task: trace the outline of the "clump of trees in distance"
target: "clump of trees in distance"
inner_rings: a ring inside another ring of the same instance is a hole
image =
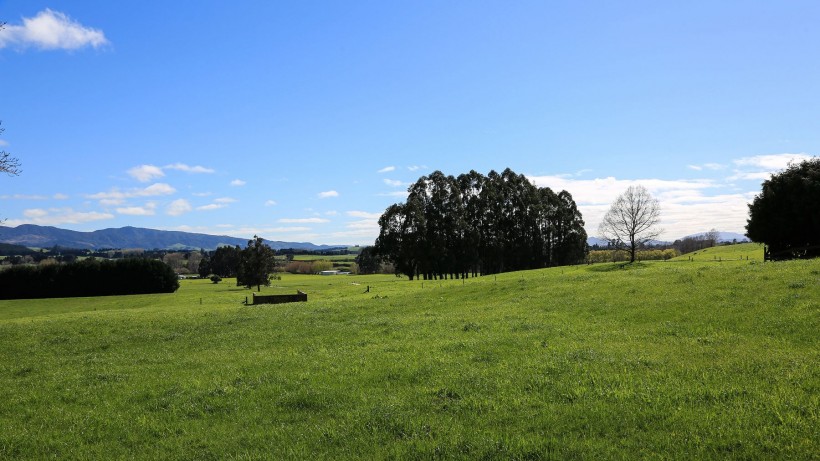
[[[420,178],[409,188],[407,202],[391,205],[379,219],[380,233],[375,246],[376,252],[395,267],[396,273],[427,279],[473,276],[583,262],[587,251],[586,234],[582,217],[570,193],[563,191],[556,194],[550,189],[536,187],[525,177],[508,168],[501,173],[492,171],[486,176],[474,171],[454,177],[438,171]]]
[[[158,260],[144,259],[96,260],[90,259],[78,262],[32,266],[19,265],[0,271],[0,299],[21,299],[100,296],[158,293],[172,293],[179,288],[178,277],[168,265]]]
[[[797,164],[792,164],[785,170],[772,176],[763,183],[761,193],[757,195],[749,206],[749,216],[746,227],[748,237],[753,241],[766,244],[766,259],[812,258],[820,256],[820,156]]]

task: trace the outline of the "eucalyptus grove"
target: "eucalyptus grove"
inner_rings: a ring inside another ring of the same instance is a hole
[[[565,191],[556,194],[548,188],[538,188],[524,176],[507,169],[500,174],[492,170],[486,177],[474,171],[454,177],[436,171],[420,178],[409,188],[406,202],[389,206],[379,220],[380,234],[376,242],[376,251],[386,260],[392,263],[397,271],[411,278],[456,278],[576,263],[585,259],[587,249],[584,222],[570,194]]]

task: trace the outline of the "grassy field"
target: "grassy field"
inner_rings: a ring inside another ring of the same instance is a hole
[[[674,261],[703,261],[720,262],[726,260],[738,260],[763,262],[763,245],[754,243],[743,243],[745,244],[725,245],[707,248],[680,256],[671,260]]]
[[[685,459],[819,459],[820,441],[820,260],[765,263],[760,258],[711,260],[712,248],[704,260],[594,265],[513,273],[465,280],[411,282],[391,276],[284,276],[262,294],[308,292],[308,303],[244,307],[249,291],[228,284],[189,279],[176,294],[81,299],[0,301],[0,459]]]

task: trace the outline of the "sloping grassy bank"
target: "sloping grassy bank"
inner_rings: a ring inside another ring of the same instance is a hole
[[[282,459],[443,458],[486,459],[591,459],[614,458],[817,459],[820,408],[820,260],[761,264],[756,261],[639,263],[633,266],[601,265],[522,272],[467,280],[415,282],[383,276],[342,277],[288,276],[262,293],[307,291],[310,302],[271,306],[241,306],[247,291],[229,285],[187,280],[176,294],[63,300],[2,301],[0,307],[0,458]]]

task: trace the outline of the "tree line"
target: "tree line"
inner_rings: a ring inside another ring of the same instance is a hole
[[[22,299],[122,295],[156,293],[170,293],[176,291],[179,286],[178,277],[170,267],[161,261],[148,259],[94,260],[90,259],[73,263],[32,266],[16,266],[0,271],[0,299]]]
[[[408,188],[407,202],[390,205],[379,219],[380,232],[374,250],[394,266],[397,273],[405,274],[411,279],[455,278],[578,263],[583,261],[587,252],[587,235],[583,227],[584,222],[570,193],[564,190],[556,194],[549,187],[538,188],[525,177],[507,168],[500,174],[494,171],[485,176],[474,171],[454,177],[445,175],[439,171],[421,177]]]

